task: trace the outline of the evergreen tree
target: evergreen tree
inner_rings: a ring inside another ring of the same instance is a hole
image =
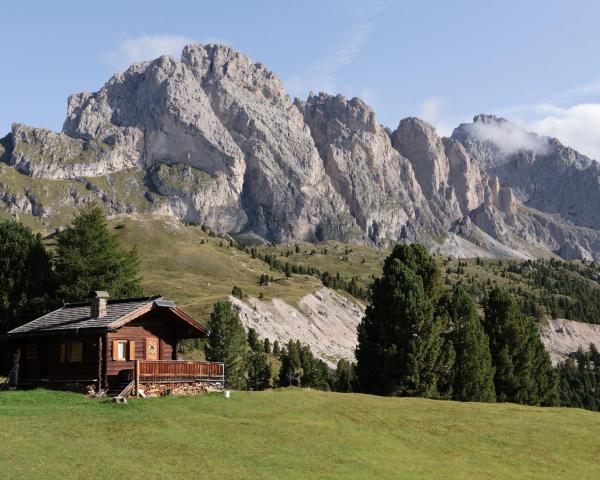
[[[263,390],[270,387],[271,377],[271,368],[267,360],[267,356],[265,353],[258,351],[254,351],[249,354],[248,363],[247,387],[251,390]]]
[[[41,314],[53,305],[51,298],[54,290],[53,274],[50,263],[50,257],[43,244],[40,235],[34,235],[30,229],[19,223],[11,220],[0,221],[0,334],[29,321]]]
[[[583,408],[595,411],[600,411],[600,358],[598,358],[598,351],[594,344],[590,344],[589,350],[585,352],[581,349],[573,353],[570,358],[558,365],[558,372],[560,379],[560,395],[561,405],[571,407]]]
[[[307,388],[313,388],[321,390],[329,390],[333,380],[328,367],[323,361],[315,357],[308,345],[305,345],[300,348],[300,364],[302,371],[300,382],[301,386]]]
[[[215,303],[208,325],[209,335],[205,348],[205,356],[208,361],[225,362],[225,380],[228,387],[236,389],[245,389],[245,376],[247,368],[247,344],[244,329],[237,313],[229,302],[220,301]]]
[[[265,338],[263,342],[263,349],[266,354],[271,354],[271,344],[269,338]]]
[[[261,343],[257,333],[255,329],[251,327],[248,331],[247,338],[248,344],[251,350],[255,352],[259,352],[263,351],[263,344]]]
[[[498,401],[538,405],[555,405],[558,400],[557,379],[548,354],[544,348],[533,320],[522,314],[516,301],[508,292],[499,288],[493,288],[485,301],[485,311],[484,328],[489,338],[490,351],[492,356],[492,363],[495,368],[494,382]]]
[[[241,300],[243,297],[243,293],[241,288],[236,286],[234,286],[231,293],[232,295],[233,296]]]
[[[415,253],[398,245],[384,263],[383,276],[374,282],[372,288],[372,299],[358,328],[358,337],[356,374],[361,389],[366,392],[387,395],[416,396],[434,397],[438,395],[437,384],[439,367],[442,360],[444,343],[442,336],[443,324],[434,315],[434,307],[424,288],[422,279],[415,271],[423,272],[428,283],[428,291],[435,290],[436,273],[429,268],[431,257],[421,255],[420,248],[414,248]],[[410,269],[402,260],[409,260],[415,270]],[[420,264],[422,258],[425,265]]]
[[[278,384],[283,387],[292,386],[300,386],[300,378],[302,371],[300,357],[300,351],[296,342],[290,340],[287,345],[287,349],[281,353],[281,365],[278,378]]]
[[[334,387],[335,391],[342,392],[352,392],[355,379],[354,376],[353,365],[349,361],[341,358],[338,362],[335,375],[335,382]]]
[[[423,288],[426,294],[434,304],[441,295],[441,275],[438,267],[434,259],[423,245],[417,244],[396,244],[391,253],[386,259],[384,263],[384,271],[393,263],[398,261],[404,265],[422,279]]]
[[[139,273],[139,261],[136,247],[129,251],[122,249],[118,236],[109,232],[104,212],[97,206],[93,205],[82,210],[75,218],[71,226],[58,235],[57,244],[56,270],[59,286],[57,296],[66,301],[80,301],[86,299],[91,291],[106,290],[115,298],[133,297],[142,295]]]
[[[452,327],[450,338],[456,355],[452,375],[452,399],[464,401],[495,402],[496,397],[494,386],[494,374],[488,340],[480,321],[474,302],[462,287],[457,286],[447,304],[447,309]]]
[[[278,356],[280,353],[280,346],[278,340],[273,341],[273,345],[272,352],[274,356]]]

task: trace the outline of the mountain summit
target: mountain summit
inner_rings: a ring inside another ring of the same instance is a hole
[[[312,93],[305,101],[290,98],[280,80],[267,68],[229,47],[218,45],[187,45],[180,60],[167,56],[131,66],[126,72],[116,74],[97,92],[71,95],[62,134],[17,124],[0,142],[0,216],[12,215],[46,230],[59,227],[74,209],[93,200],[100,203],[111,213],[152,213],[207,225],[219,233],[248,233],[276,243],[297,239],[316,241],[331,239],[383,246],[399,241],[418,241],[439,252],[461,256],[505,255],[524,258],[555,254],[565,258],[600,259],[600,173],[597,163],[552,139],[528,133],[506,120],[489,115],[477,115],[472,123],[458,126],[450,138],[440,138],[432,126],[417,118],[405,118],[393,132],[380,125],[373,110],[360,99]]]

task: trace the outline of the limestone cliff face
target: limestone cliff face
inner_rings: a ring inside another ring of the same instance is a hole
[[[525,205],[547,213],[556,213],[578,226],[600,229],[600,173],[600,165],[570,148],[564,146],[557,140],[526,132],[507,120],[488,115],[477,115],[472,123],[461,125],[454,130],[452,137],[463,145],[470,156],[482,166],[488,174],[498,176],[500,182],[504,185],[510,186],[518,199]]]
[[[324,94],[316,95],[311,94],[306,102],[296,101],[296,105],[303,114],[323,163],[324,169],[337,193],[343,198],[359,226],[375,244],[389,244],[403,237],[412,241],[423,240],[425,232],[432,234],[442,232],[442,224],[434,218],[410,162],[393,147],[387,133],[377,121],[372,109],[357,98],[349,100],[343,97]]]
[[[597,163],[552,139],[530,134],[508,121],[487,115],[476,116],[473,123],[460,125],[450,138],[440,138],[432,126],[417,118],[404,118],[393,132],[379,125],[374,111],[359,99],[325,94],[311,95],[304,101],[290,99],[281,81],[265,66],[228,47],[217,45],[188,45],[179,60],[167,56],[131,66],[126,72],[116,74],[97,92],[71,95],[62,134],[17,124],[0,142],[0,208],[12,216],[31,215],[46,228],[58,227],[77,208],[94,200],[103,204],[109,212],[152,212],[206,225],[221,233],[249,232],[270,241],[334,239],[383,246],[399,241],[419,241],[433,248],[451,239],[453,253],[472,241],[464,252],[489,251],[525,256],[553,253],[567,258],[600,258],[600,168]]]

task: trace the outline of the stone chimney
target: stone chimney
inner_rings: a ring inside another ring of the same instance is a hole
[[[107,300],[109,296],[108,292],[104,291],[96,291],[91,294],[91,318],[102,318],[106,316],[107,304]]]

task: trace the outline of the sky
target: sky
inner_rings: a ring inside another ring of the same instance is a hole
[[[0,15],[0,136],[9,131],[13,122],[60,131],[66,114],[67,97],[76,92],[97,90],[117,71],[124,70],[132,63],[168,54],[178,57],[184,44],[193,43],[225,43],[269,67],[283,81],[292,97],[305,98],[311,90],[359,97],[374,108],[380,123],[393,129],[404,116],[419,116],[434,125],[440,134],[447,135],[461,122],[468,122],[478,113],[496,114],[512,120],[530,130],[559,138],[563,142],[600,161],[600,64],[598,60],[600,3],[587,0],[505,0],[501,2],[424,0],[268,1],[187,1],[121,0],[35,1],[3,2]]]

